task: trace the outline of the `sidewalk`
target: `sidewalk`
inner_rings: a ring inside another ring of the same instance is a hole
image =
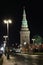
[[[3,65],[14,65],[15,64],[14,59],[14,57],[10,57],[10,59],[8,61],[5,55],[3,55]]]
[[[32,55],[26,54],[20,53],[22,54],[18,53],[17,54],[22,56],[26,58],[30,57],[31,58],[36,58],[34,59],[38,58],[38,55]]]

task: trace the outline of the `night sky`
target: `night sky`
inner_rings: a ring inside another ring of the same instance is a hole
[[[10,43],[16,43],[14,42],[19,43],[20,39],[19,41],[19,34],[20,36],[19,32],[20,34],[21,25],[23,10],[24,5],[25,7],[26,13],[28,24],[31,34],[31,39],[34,35],[38,34],[43,37],[43,2],[40,0],[2,0],[4,1],[1,0],[0,3],[0,43],[2,43],[3,38],[4,37],[2,36],[7,34],[6,28],[7,30],[6,26],[3,22],[4,19],[11,19],[12,20],[12,24],[9,25],[9,35]]]

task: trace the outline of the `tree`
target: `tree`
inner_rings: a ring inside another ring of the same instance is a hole
[[[36,35],[32,37],[34,38],[32,39],[35,39],[35,42],[33,43],[40,44],[42,43],[42,37],[38,35]]]

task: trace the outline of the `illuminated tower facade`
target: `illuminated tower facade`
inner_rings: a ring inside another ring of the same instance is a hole
[[[30,44],[30,32],[28,27],[28,23],[26,17],[25,7],[23,10],[23,16],[21,28],[20,35],[20,41],[21,49],[25,49],[27,46],[28,45]]]

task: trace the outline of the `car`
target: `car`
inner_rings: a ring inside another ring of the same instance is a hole
[[[21,50],[19,49],[14,50],[17,52],[15,53],[21,53]]]

